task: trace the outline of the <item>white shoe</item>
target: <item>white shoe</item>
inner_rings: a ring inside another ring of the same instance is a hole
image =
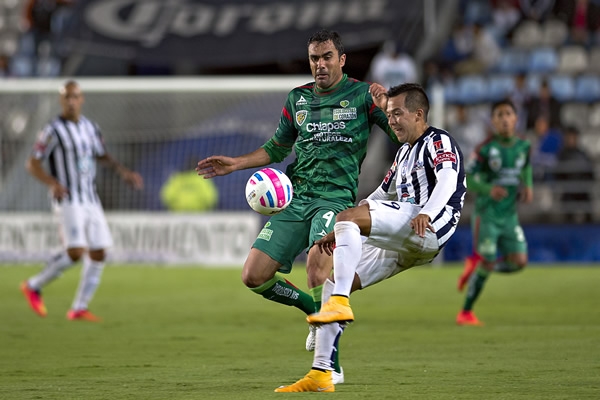
[[[332,371],[332,380],[334,385],[343,384],[344,382],[344,374],[343,369],[340,365],[340,372]]]
[[[311,325],[309,325],[309,332],[306,339],[305,346],[306,350],[312,353],[315,349],[316,339],[317,326]]]

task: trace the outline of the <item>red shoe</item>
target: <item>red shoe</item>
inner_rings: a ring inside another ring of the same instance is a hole
[[[67,319],[72,320],[83,320],[91,322],[100,322],[101,318],[93,314],[87,310],[74,310],[72,309],[68,311],[67,315]]]
[[[466,258],[463,271],[459,278],[457,287],[459,292],[463,291],[471,275],[472,275],[480,261],[480,257],[476,255],[471,255]]]
[[[466,325],[473,326],[483,326],[484,324],[480,321],[478,319],[472,311],[461,310],[458,314],[456,318],[456,321],[457,325],[466,326]]]
[[[34,290],[29,287],[26,281],[21,283],[20,288],[26,299],[27,299],[30,306],[36,314],[42,317],[46,317],[47,313],[46,307],[44,304],[39,290]]]

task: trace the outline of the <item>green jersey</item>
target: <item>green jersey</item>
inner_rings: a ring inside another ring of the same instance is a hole
[[[516,214],[519,187],[522,183],[528,186],[532,185],[530,158],[530,142],[515,136],[507,139],[495,134],[481,144],[475,151],[476,157],[472,159],[467,169],[468,190],[477,194],[475,205],[475,213],[482,217],[503,219],[512,214]],[[502,199],[497,201],[490,196],[491,188],[496,185],[504,187],[509,194]]]
[[[377,124],[396,142],[398,141],[388,125],[385,113],[374,105],[372,98],[368,91],[369,84],[348,77],[344,74],[342,80],[336,85],[326,91],[319,90],[313,82],[293,89],[288,95],[276,133],[263,147],[269,155],[272,162],[279,162],[286,158],[294,148],[296,159],[288,167],[286,171],[294,186],[294,196],[307,199],[324,197],[352,205],[356,200],[360,168],[367,152],[367,143],[373,124]]]

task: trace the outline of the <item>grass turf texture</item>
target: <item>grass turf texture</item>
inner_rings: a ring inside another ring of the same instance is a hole
[[[493,275],[476,307],[477,315],[486,323],[485,327],[456,327],[453,320],[463,301],[463,295],[456,292],[455,286],[460,267],[456,265],[439,268],[421,266],[351,297],[356,319],[343,336],[341,355],[347,384],[337,386],[335,395],[272,393],[275,387],[300,379],[311,367],[312,355],[303,349],[308,328],[300,311],[271,303],[245,289],[239,280],[240,270],[108,266],[91,310],[105,319],[99,324],[66,321],[65,315],[74,294],[79,272],[70,271],[43,291],[50,315],[42,320],[29,309],[17,286],[21,280],[38,271],[40,267],[8,266],[0,268],[0,399],[259,399],[322,396],[353,399],[600,399],[600,267],[573,267],[531,268],[519,275]],[[303,266],[297,266],[290,278],[301,287],[306,287]]]

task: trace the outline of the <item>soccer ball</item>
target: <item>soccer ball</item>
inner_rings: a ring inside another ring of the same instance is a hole
[[[255,211],[264,215],[273,215],[279,213],[289,205],[293,196],[293,189],[291,181],[282,171],[272,168],[264,168],[254,173],[249,179],[246,185],[245,191],[246,199],[250,207]]]

